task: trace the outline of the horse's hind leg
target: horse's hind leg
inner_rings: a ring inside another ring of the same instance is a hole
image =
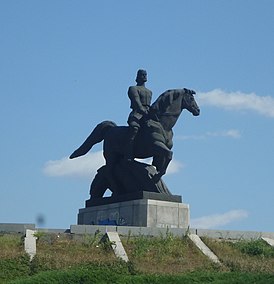
[[[97,170],[97,173],[90,186],[90,198],[102,198],[105,192],[109,187],[108,181],[106,177],[106,166],[104,166]]]
[[[112,191],[112,194],[115,195],[119,195],[119,188],[118,183],[115,178],[114,173],[114,168],[118,161],[118,157],[115,155],[105,155],[105,152],[104,155],[106,162],[106,177],[108,181],[110,191]]]

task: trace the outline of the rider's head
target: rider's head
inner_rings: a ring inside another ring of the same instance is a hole
[[[145,70],[141,69],[140,68],[137,72],[136,81],[138,83],[143,83],[147,81],[147,72]]]

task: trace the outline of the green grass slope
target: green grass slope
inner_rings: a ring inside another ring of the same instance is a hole
[[[137,283],[274,283],[274,249],[261,240],[233,242],[229,241],[209,239],[205,238],[204,241],[220,259],[222,265],[217,265],[213,263],[199,251],[186,236],[176,237],[168,233],[162,237],[146,237],[141,235],[137,237],[127,236],[122,238],[122,242],[131,262],[125,263],[115,257],[110,244],[100,242],[102,234],[75,236],[67,234],[61,235],[38,233],[37,254],[31,262],[24,251],[22,237],[18,235],[10,235],[6,234],[0,235],[0,283]]]

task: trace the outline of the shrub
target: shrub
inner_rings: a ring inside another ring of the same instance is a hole
[[[233,245],[243,253],[252,256],[257,256],[270,257],[268,258],[274,257],[274,248],[268,245],[262,240],[254,240],[252,241],[240,241],[233,244]]]

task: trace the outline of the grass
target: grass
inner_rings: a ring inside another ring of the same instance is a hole
[[[219,258],[222,264],[218,265],[214,264],[197,249],[187,237],[176,237],[168,233],[159,237],[147,237],[142,235],[135,237],[129,235],[122,238],[123,244],[130,260],[129,264],[125,263],[116,258],[109,245],[101,242],[102,234],[78,236],[49,234],[38,234],[37,253],[32,262],[29,261],[29,257],[24,252],[22,239],[20,235],[0,235],[0,283],[274,283],[274,249],[261,240],[232,242],[204,238],[203,240]]]
[[[158,238],[141,236],[128,239],[123,241],[124,246],[129,258],[132,262],[137,270],[146,273],[164,273],[175,274],[179,272],[193,271],[200,269],[214,270],[216,266],[201,253],[187,237],[175,237],[169,234],[166,236],[162,236]]]
[[[261,240],[245,241],[242,240],[234,244],[234,247],[238,249],[243,253],[252,256],[256,256],[264,258],[274,258],[274,248],[268,245],[265,241]]]
[[[230,271],[242,272],[263,273],[274,273],[274,248],[266,244],[263,240],[241,241],[236,242],[226,241],[221,241],[207,238],[203,238],[203,240],[219,258],[222,263],[224,267]]]
[[[138,284],[143,283],[158,284],[175,283],[182,284],[201,283],[205,284],[210,283],[235,284],[244,284],[248,283],[250,284],[254,283],[259,284],[273,284],[274,276],[263,274],[237,273],[235,272],[231,273],[197,272],[173,275],[153,274],[143,274],[133,275],[124,270],[124,268],[119,266],[113,267],[102,267],[86,266],[67,270],[44,272],[38,274],[30,278],[20,279],[10,282],[12,284],[36,284],[40,283],[47,284],[61,283],[82,284],[88,283],[99,284],[106,283],[117,284],[134,283]]]
[[[22,238],[18,235],[6,235],[0,236],[0,283],[4,283],[10,280],[29,275],[34,275],[43,271],[47,271],[68,269],[82,264],[91,263],[95,263],[99,266],[101,263],[108,264],[112,264],[118,262],[112,251],[107,248],[103,243],[101,245],[99,236],[94,236],[84,235],[78,240],[73,239],[69,236],[58,237],[58,235],[52,234],[45,234],[38,237],[37,244],[37,253],[31,263],[28,256],[24,251]]]
[[[24,254],[22,250],[23,245],[23,241],[22,236],[18,234],[19,235],[5,234],[1,234],[0,237],[0,259],[8,259],[21,256]]]

